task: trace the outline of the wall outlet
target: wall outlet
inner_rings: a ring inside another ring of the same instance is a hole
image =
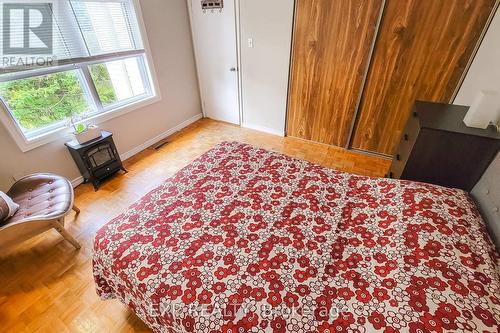
[[[254,42],[253,38],[248,38],[248,46],[249,48],[253,48],[254,46]]]

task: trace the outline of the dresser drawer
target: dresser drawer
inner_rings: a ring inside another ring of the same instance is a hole
[[[467,127],[463,122],[469,107],[427,102],[416,101],[414,111],[410,117],[404,130],[401,134],[401,140],[396,150],[396,155],[391,166],[389,174],[393,178],[428,183],[467,191],[471,191],[484,172],[500,150],[500,134],[494,128],[490,127],[484,130]]]
[[[399,179],[404,169],[405,163],[402,161],[395,158],[394,159],[389,170],[388,178],[390,178]]]
[[[410,147],[410,151],[412,150],[411,149],[415,143],[419,133],[420,129],[420,123],[418,118],[418,114],[414,111],[408,120],[405,130],[401,139],[400,145],[406,146],[404,145],[408,144]]]
[[[404,131],[400,142],[398,147],[389,172],[388,177],[398,179],[400,178],[404,170],[406,164],[410,156],[411,152],[419,134],[420,130],[420,126],[417,113],[413,112],[409,119],[406,127]]]

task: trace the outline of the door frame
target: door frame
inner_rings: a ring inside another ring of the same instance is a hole
[[[238,122],[237,126],[241,126],[243,120],[242,103],[242,97],[241,58],[240,12],[240,0],[224,0],[227,1],[234,1],[235,31],[236,53],[236,61],[237,87]],[[205,118],[207,117],[205,107],[202,85],[200,78],[200,71],[197,60],[201,53],[196,44],[197,37],[194,25],[192,2],[201,0],[186,0],[188,10],[191,35],[191,40],[194,52],[194,57],[197,76],[201,107],[203,116]]]

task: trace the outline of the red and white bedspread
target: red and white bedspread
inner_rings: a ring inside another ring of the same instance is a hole
[[[156,332],[340,332],[404,331],[419,332],[465,331],[498,332],[500,323],[500,296],[499,259],[485,231],[485,226],[472,201],[463,191],[412,182],[362,177],[340,172],[233,141],[219,145],[199,158],[99,230],[95,239],[93,267],[98,294],[105,299],[115,298],[127,305]]]

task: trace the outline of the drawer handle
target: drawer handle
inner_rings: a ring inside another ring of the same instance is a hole
[[[408,134],[404,134],[404,140],[407,141],[409,140],[409,138]]]
[[[106,171],[110,171],[110,170],[109,166],[106,170]]]
[[[396,160],[400,161],[400,154],[397,154],[396,156]]]

